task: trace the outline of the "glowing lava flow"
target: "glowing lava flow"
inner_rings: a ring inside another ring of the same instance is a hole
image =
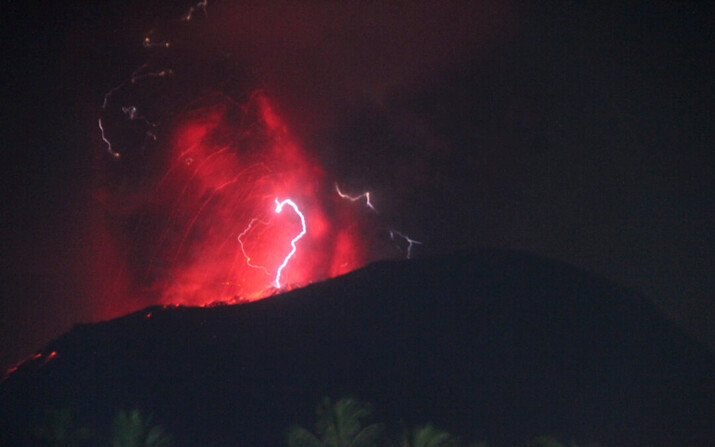
[[[293,209],[300,218],[302,228],[299,234],[291,240],[291,250],[277,270],[276,277],[274,282],[275,288],[280,288],[280,277],[282,271],[286,266],[291,257],[295,254],[297,248],[295,244],[306,234],[306,227],[305,218],[296,205],[292,200],[286,199],[281,202],[280,203],[276,197],[275,201],[276,205],[275,212],[280,214],[284,205],[288,205],[293,208]]]

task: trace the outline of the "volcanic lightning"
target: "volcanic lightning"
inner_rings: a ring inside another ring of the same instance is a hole
[[[408,236],[396,230],[392,229],[389,230],[390,238],[394,241],[396,238],[396,236],[401,238],[406,241],[408,245],[406,249],[406,258],[409,259],[411,258],[411,250],[414,245],[422,245],[422,242],[412,239]]]
[[[111,156],[115,158],[119,158],[120,156],[119,152],[114,151],[112,145],[111,141],[107,138],[102,120],[102,118],[98,118],[98,126],[100,131],[100,135],[102,140],[107,146],[107,151]]]
[[[396,237],[402,238],[407,243],[406,252],[406,258],[410,260],[412,253],[412,249],[414,245],[422,245],[422,242],[413,239],[399,231],[392,229],[388,230],[391,240],[396,242]],[[339,185],[335,182],[335,190],[341,198],[354,202],[364,198],[366,206],[376,213],[378,212],[371,202],[370,197],[370,192],[368,191],[356,196],[352,196],[344,193],[340,190]]]
[[[277,270],[276,277],[274,282],[275,288],[281,288],[280,280],[281,272],[286,266],[291,257],[295,254],[297,248],[295,244],[306,234],[306,225],[304,216],[293,201],[288,199],[279,202],[277,198],[275,200],[276,206],[275,211],[277,214],[281,213],[284,205],[289,205],[299,217],[301,221],[301,232],[291,240],[291,250]]]
[[[243,240],[247,233],[250,232],[256,222],[260,223],[264,225],[268,225],[272,222],[263,221],[257,218],[252,218],[247,227],[240,233],[237,239],[239,243],[242,253],[246,260],[246,264],[250,267],[263,270],[267,274],[265,275],[270,275],[269,271],[267,270],[265,266],[253,264],[251,261],[251,257],[247,254]]]
[[[97,237],[110,255],[104,254],[115,268],[107,275],[112,296],[117,297],[116,309],[130,310],[136,303],[151,304],[207,305],[217,302],[255,301],[290,285],[301,285],[342,275],[384,256],[396,256],[395,247],[409,258],[417,241],[384,225],[374,204],[372,190],[353,195],[348,187],[346,193],[291,131],[280,102],[265,91],[241,85],[229,92],[218,91],[198,98],[180,88],[198,75],[183,69],[181,63],[170,58],[184,48],[181,39],[170,39],[171,33],[154,32],[142,41],[149,58],[122,82],[105,92],[97,121],[104,150],[120,163],[102,163],[106,174],[96,195],[105,211]],[[200,17],[197,27],[207,18],[206,1],[197,1],[184,17],[185,22]],[[298,217],[282,212],[287,205]],[[177,82],[162,81],[176,76]],[[361,212],[363,205],[372,211]]]
[[[206,9],[207,7],[208,0],[203,0],[198,2],[194,6],[190,7],[186,14],[180,19],[183,21],[191,21],[196,11],[199,10],[203,11],[205,17],[209,16]]]
[[[297,205],[292,200],[286,199],[280,202],[276,197],[275,202],[276,206],[274,210],[276,214],[280,214],[284,206],[287,205],[291,207],[299,217],[301,222],[301,232],[291,240],[291,250],[286,256],[276,271],[276,275],[273,284],[276,288],[281,289],[281,284],[280,280],[282,271],[286,266],[297,250],[296,243],[307,233],[307,229],[304,215],[299,209]],[[238,239],[242,252],[246,260],[247,265],[254,268],[263,270],[267,275],[271,275],[265,266],[253,264],[250,257],[245,249],[243,239],[251,230],[254,224],[258,222],[264,225],[270,225],[273,221],[263,221],[257,218],[253,218],[245,229],[239,234]]]
[[[337,193],[341,198],[349,200],[352,202],[355,202],[365,197],[366,202],[366,206],[373,210],[373,211],[377,213],[377,211],[371,202],[370,197],[370,191],[366,192],[357,196],[351,196],[343,193],[340,189],[337,183],[335,183],[335,189]]]

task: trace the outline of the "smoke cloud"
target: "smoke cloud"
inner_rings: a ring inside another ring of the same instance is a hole
[[[104,316],[149,304],[206,304],[217,301],[257,298],[266,294],[297,228],[270,213],[274,201],[290,198],[304,208],[308,231],[284,275],[286,283],[300,285],[338,275],[380,258],[409,255],[413,247],[403,226],[398,216],[431,174],[429,164],[435,151],[447,150],[418,117],[395,116],[386,103],[394,96],[416,88],[440,72],[471,57],[487,46],[506,18],[506,10],[491,3],[438,5],[430,2],[384,4],[344,3],[243,2],[219,4],[191,14],[191,20],[169,20],[147,31],[143,40],[147,60],[105,95],[99,122],[106,153],[98,162],[94,198],[101,207],[94,220],[95,247],[100,247],[97,277],[108,276],[98,292],[107,298]],[[356,121],[354,115],[368,113],[382,122],[371,148],[353,147],[336,137]],[[334,186],[339,184],[358,195],[371,189],[379,212],[338,196]],[[421,231],[413,222],[409,231]]]

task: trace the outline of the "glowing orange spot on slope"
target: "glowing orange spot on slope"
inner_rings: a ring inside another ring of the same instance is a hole
[[[46,364],[53,359],[58,355],[56,351],[53,351],[49,354],[48,354],[44,361],[44,364]]]
[[[42,360],[44,353],[35,353],[20,361],[10,368],[6,370],[4,374],[0,379],[0,383],[4,382],[7,379],[20,368],[26,366],[37,368],[44,366],[58,355],[56,351],[52,351],[46,356]],[[36,361],[42,359],[40,363]]]

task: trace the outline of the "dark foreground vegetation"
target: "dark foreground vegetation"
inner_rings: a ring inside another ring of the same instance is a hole
[[[399,430],[382,423],[372,421],[373,412],[371,404],[352,398],[345,398],[335,401],[325,397],[317,407],[314,431],[295,424],[287,431],[287,447],[489,447],[487,441],[468,442],[431,424],[408,427],[402,422]],[[103,436],[89,428],[75,423],[71,409],[48,411],[45,421],[31,429],[33,444],[49,447],[81,447],[88,446],[127,447],[172,447],[174,438],[160,425],[155,425],[152,417],[144,417],[138,409],[127,412],[120,410],[114,419],[109,434]],[[578,447],[576,443],[565,444],[551,436],[541,436],[521,445],[529,447]],[[582,447],[599,447],[596,443]]]
[[[473,250],[436,258],[374,264],[344,276],[248,304],[205,308],[153,307],[106,322],[78,326],[47,346],[0,383],[0,445],[14,447],[37,445],[31,427],[47,426],[48,409],[71,408],[77,427],[90,427],[98,446],[112,438],[120,410],[141,409],[141,413],[125,412],[120,425],[140,426],[147,435],[155,425],[172,435],[174,447],[272,447],[285,445],[288,427],[296,423],[308,428],[321,443],[326,432],[313,428],[314,404],[323,396],[354,395],[374,404],[374,418],[387,424],[379,442],[397,447],[403,434],[431,421],[463,442],[485,441],[494,446],[518,446],[547,433],[567,442],[599,442],[610,447],[715,446],[715,356],[660,315],[647,299],[567,265],[516,252]],[[72,436],[79,442],[87,432],[77,429]]]

